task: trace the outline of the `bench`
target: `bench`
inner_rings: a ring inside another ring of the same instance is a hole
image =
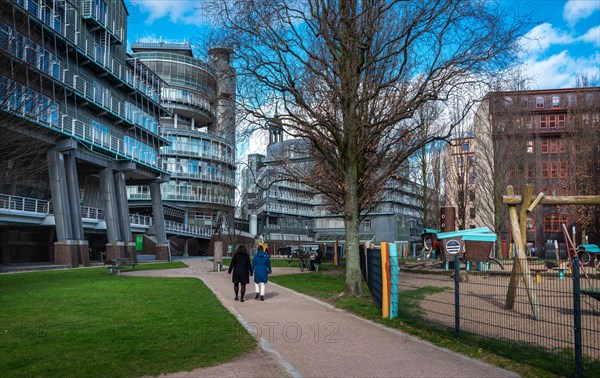
[[[105,266],[107,269],[108,274],[114,274],[119,275],[120,271],[126,266],[132,266],[132,269],[135,269],[135,266],[139,264],[130,258],[116,258],[118,259],[105,260]]]

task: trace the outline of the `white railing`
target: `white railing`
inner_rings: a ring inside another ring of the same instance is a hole
[[[48,208],[48,202],[50,201],[29,198],[17,196],[13,196],[4,194],[0,194],[0,209],[5,209],[10,212],[14,211],[21,212],[25,212],[43,214],[47,214],[44,210]]]
[[[130,214],[129,216],[131,225],[134,225],[149,226],[153,225],[153,219],[152,217],[138,214]]]
[[[181,233],[195,235],[199,235],[207,237],[211,237],[213,235],[213,231],[211,229],[196,227],[198,226],[187,225],[170,221],[165,221],[165,227],[166,231],[177,233]]]
[[[138,90],[156,102],[160,102],[160,96],[158,92],[158,86],[154,89],[150,83],[146,83],[133,71],[111,57],[106,57],[103,48],[95,42],[83,37],[81,32],[75,29],[75,25],[65,23],[60,14],[56,13],[49,9],[44,13],[45,17],[41,17],[41,15],[38,11],[40,5],[31,1],[21,0],[17,0],[16,3],[40,21],[50,27],[69,41],[74,44],[87,56],[104,68],[114,76],[131,87]]]
[[[52,201],[10,195],[4,194],[0,194],[0,211],[11,213],[27,213],[47,216],[53,213]],[[183,234],[200,237],[211,237],[214,232],[210,229],[169,221],[165,221],[165,230],[169,233]],[[102,210],[97,208],[82,206],[81,209],[82,219],[91,220],[104,220],[104,214]],[[129,214],[131,225],[138,226],[150,226],[154,224],[153,217],[139,214]]]

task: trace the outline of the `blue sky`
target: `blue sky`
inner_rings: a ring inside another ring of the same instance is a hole
[[[576,75],[583,74],[600,78],[600,0],[548,0],[542,1],[496,0],[516,13],[520,13],[533,11],[537,15],[536,24],[522,41],[522,45],[528,49],[524,57],[526,74],[534,78],[534,87],[541,89],[564,88],[573,86]],[[167,41],[181,41],[185,39],[192,43],[200,43],[199,36],[207,20],[203,15],[204,0],[125,0],[130,14],[128,25],[128,41],[157,41],[161,39]]]

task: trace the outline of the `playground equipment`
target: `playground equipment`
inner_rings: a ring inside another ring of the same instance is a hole
[[[471,261],[477,263],[480,270],[485,270],[489,261],[494,261],[503,269],[502,263],[490,256],[494,245],[497,239],[497,235],[491,232],[491,230],[487,227],[478,228],[441,233],[437,234],[437,239],[439,240],[443,254],[443,259],[445,262],[445,269],[448,269],[448,263],[454,260],[454,255],[458,255],[462,262],[466,263],[466,269],[469,270]]]
[[[522,196],[515,195],[513,186],[507,186],[506,193],[502,198],[502,203],[508,206],[511,230],[512,235],[516,249],[516,254],[506,299],[506,309],[513,309],[516,296],[516,291],[519,280],[523,278],[525,286],[532,309],[534,319],[539,320],[540,316],[536,293],[533,289],[533,284],[530,270],[525,252],[526,248],[526,238],[527,216],[538,204],[547,205],[600,205],[600,195],[584,196],[547,196],[542,192],[533,199],[533,192],[534,186],[531,184],[526,184]],[[521,205],[520,211],[517,211],[517,205]]]
[[[595,244],[586,244],[577,246],[576,251],[581,260],[581,262],[585,265],[591,262],[594,267],[600,268],[600,248]]]

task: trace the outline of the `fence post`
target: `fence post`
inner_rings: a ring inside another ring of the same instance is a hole
[[[455,300],[455,338],[460,338],[460,296],[459,289],[460,283],[459,285],[460,279],[460,263],[459,258],[457,254],[454,255],[454,266]]]
[[[581,326],[581,312],[580,289],[580,258],[576,255],[572,260],[573,280],[573,292],[574,324],[575,361],[576,377],[583,377],[582,347]]]

